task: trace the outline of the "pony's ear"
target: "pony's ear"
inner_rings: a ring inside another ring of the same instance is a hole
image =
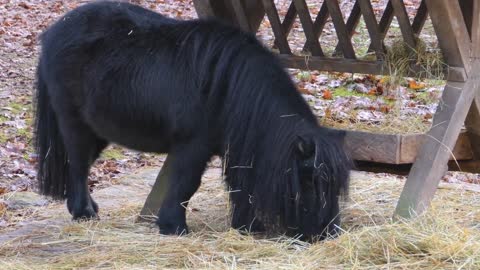
[[[302,157],[307,158],[311,157],[314,155],[315,149],[315,144],[313,139],[307,136],[298,136],[296,143],[296,147],[297,151]]]

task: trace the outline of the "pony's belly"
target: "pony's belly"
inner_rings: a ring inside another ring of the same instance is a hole
[[[129,128],[110,124],[108,125],[96,125],[92,127],[96,134],[100,137],[106,140],[126,147],[135,150],[145,152],[165,153],[169,151],[170,147],[170,141],[161,130],[149,130],[140,127],[136,128]]]

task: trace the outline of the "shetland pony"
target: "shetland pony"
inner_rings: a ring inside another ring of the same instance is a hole
[[[38,177],[40,193],[58,199],[66,199],[68,209],[74,219],[97,218],[98,207],[88,192],[87,179],[90,167],[108,143],[116,143],[139,151],[165,153],[174,157],[168,184],[167,194],[158,213],[157,223],[162,234],[188,233],[184,205],[197,190],[207,163],[215,154],[224,158],[226,181],[231,197],[231,226],[238,229],[284,233],[306,237],[325,237],[339,225],[339,197],[348,191],[350,160],[343,150],[344,132],[319,126],[316,118],[275,56],[260,44],[253,35],[212,20],[177,21],[128,3],[96,2],[81,6],[69,12],[41,35],[42,48],[37,71],[36,114],[36,145],[39,156]]]

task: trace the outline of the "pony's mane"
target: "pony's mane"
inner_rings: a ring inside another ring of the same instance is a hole
[[[196,27],[188,37],[187,48],[195,48],[190,52],[196,66],[196,77],[203,89],[211,113],[217,117],[225,128],[223,136],[225,145],[221,152],[223,156],[228,183],[233,192],[244,191],[250,195],[249,202],[254,206],[249,214],[262,220],[265,225],[284,228],[297,223],[299,209],[292,199],[300,193],[300,182],[294,160],[296,143],[300,135],[312,133],[324,133],[324,137],[316,136],[316,149],[315,153],[317,162],[328,166],[322,172],[331,178],[325,181],[331,181],[330,188],[347,192],[348,183],[342,181],[347,181],[349,161],[338,144],[327,135],[328,131],[318,125],[316,118],[275,56],[260,44],[254,36],[226,26],[219,26],[215,22],[203,21],[209,31],[202,31],[202,25]],[[248,207],[248,205],[236,205],[235,207]],[[335,200],[338,198],[323,198],[327,200]],[[240,209],[239,213],[246,214]]]

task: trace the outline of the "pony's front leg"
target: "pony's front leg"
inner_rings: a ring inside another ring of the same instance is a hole
[[[188,202],[200,185],[203,172],[210,157],[207,144],[204,140],[196,140],[185,144],[175,145],[169,154],[172,158],[171,168],[169,168],[170,172],[168,176],[168,186],[165,198],[159,210],[157,222],[161,234],[166,234],[168,235],[175,234],[179,235],[188,233],[188,228],[186,224],[186,217],[185,212]]]

